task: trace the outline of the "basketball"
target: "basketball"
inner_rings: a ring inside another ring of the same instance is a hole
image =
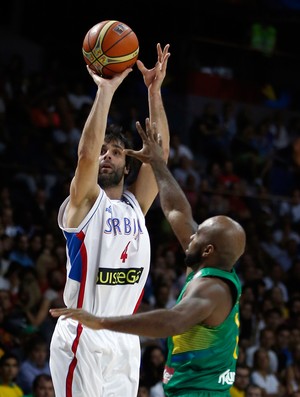
[[[138,58],[139,50],[139,44],[137,36],[129,26],[121,22],[113,20],[106,20],[98,23],[88,30],[83,41],[82,50],[84,59],[87,65],[98,74],[105,78],[110,78],[115,74],[123,72],[124,70],[133,66]]]

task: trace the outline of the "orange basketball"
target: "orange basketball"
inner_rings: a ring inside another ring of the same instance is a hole
[[[111,78],[114,74],[123,72],[124,70],[133,66],[138,58],[139,50],[139,44],[137,36],[129,26],[121,22],[113,20],[105,20],[93,26],[86,34],[83,41],[82,49],[84,60],[90,67],[92,69],[104,78]]]

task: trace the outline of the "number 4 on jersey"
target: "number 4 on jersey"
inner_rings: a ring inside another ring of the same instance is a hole
[[[128,251],[128,247],[130,243],[129,241],[122,253],[120,257],[120,258],[122,261],[123,264],[126,260],[128,256],[127,251]]]

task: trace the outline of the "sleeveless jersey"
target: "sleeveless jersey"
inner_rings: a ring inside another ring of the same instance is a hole
[[[82,308],[97,316],[117,316],[133,314],[137,309],[142,298],[150,266],[150,241],[143,213],[134,195],[128,191],[124,192],[121,200],[111,200],[101,188],[98,198],[85,218],[77,228],[66,228],[66,211],[70,198],[68,197],[61,205],[58,215],[58,223],[66,239],[66,282],[64,290],[64,301],[67,307]],[[56,392],[62,397],[86,397],[90,396],[101,397],[120,395],[123,393],[124,397],[131,397],[137,393],[140,361],[140,344],[138,336],[113,332],[106,330],[93,331],[70,319],[65,320],[61,316],[57,321],[50,345],[50,368]]]
[[[237,291],[237,298],[230,313],[223,323],[215,327],[198,324],[194,326],[185,333],[168,338],[168,355],[164,372],[164,389],[167,396],[182,395],[179,393],[190,393],[203,391],[227,394],[235,379],[235,372],[238,353],[239,329],[239,301],[241,293],[241,285],[234,269],[230,272],[214,268],[204,268],[196,273],[193,272],[188,275],[186,282],[178,298],[177,302],[181,301],[188,284],[192,279],[200,277],[216,277],[228,280],[233,284]]]
[[[102,189],[101,192],[92,209],[77,229],[71,229],[65,228],[65,210],[70,198],[67,198],[60,208],[58,222],[64,233],[67,243],[67,279],[64,291],[64,301],[67,306],[82,308],[97,316],[115,316],[131,314],[137,309],[149,271],[150,263],[150,242],[148,232],[145,225],[145,218],[134,195],[127,191],[123,195],[122,200],[110,200]]]

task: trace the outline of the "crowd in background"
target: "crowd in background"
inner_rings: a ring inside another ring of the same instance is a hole
[[[169,167],[189,199],[195,219],[199,222],[213,215],[226,214],[241,222],[247,233],[247,246],[245,254],[236,266],[243,288],[240,316],[240,350],[235,384],[232,389],[232,397],[299,397],[300,391],[300,117],[287,118],[283,109],[269,111],[258,120],[244,108],[231,101],[224,101],[220,108],[208,98],[205,104],[188,128],[189,136],[184,138],[179,131],[171,129],[171,146]],[[52,71],[30,74],[22,72],[22,61],[16,56],[6,68],[2,67],[0,77],[0,362],[0,392],[8,384],[15,388],[15,396],[29,395],[38,396],[35,385],[41,376],[47,384],[50,375],[48,349],[56,320],[49,315],[49,307],[63,307],[62,297],[65,279],[65,241],[57,223],[58,208],[69,193],[69,184],[74,172],[77,159],[77,147],[83,126],[93,101],[93,89],[79,80],[63,81]],[[174,304],[185,279],[184,255],[161,211],[158,197],[146,217],[152,245],[151,271],[140,310],[169,307]],[[166,351],[166,341],[141,338],[142,351],[140,397],[163,397],[161,381]],[[121,96],[119,101],[113,103],[109,117],[109,123],[120,125],[138,147],[140,143],[135,128],[135,120],[144,121],[138,106],[140,97],[126,105]]]

